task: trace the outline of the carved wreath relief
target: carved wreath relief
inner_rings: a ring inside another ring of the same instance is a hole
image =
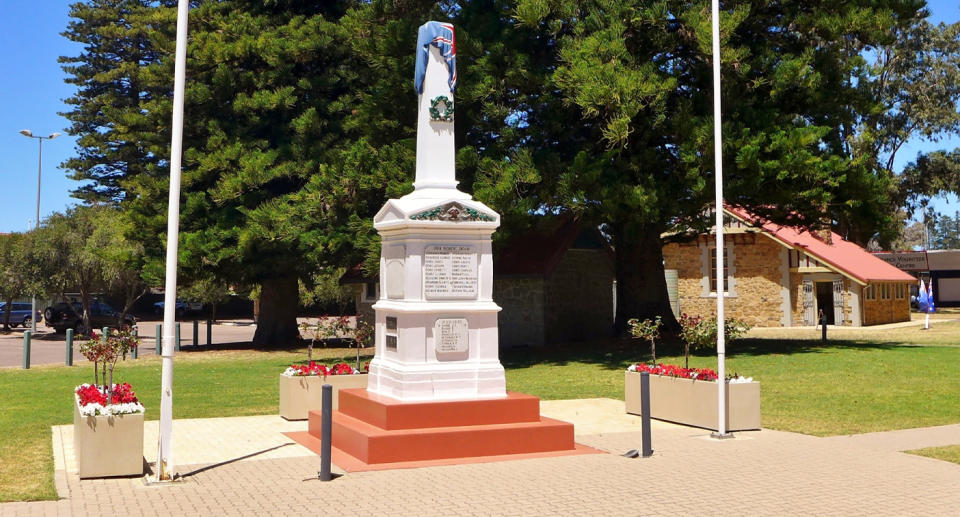
[[[451,202],[441,206],[412,215],[409,219],[416,220],[429,220],[454,222],[469,221],[482,221],[491,222],[495,219],[488,215],[455,202]]]

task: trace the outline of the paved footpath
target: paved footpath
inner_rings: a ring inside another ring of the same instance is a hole
[[[957,426],[843,437],[822,438],[769,430],[736,433],[732,440],[713,440],[707,431],[654,422],[652,458],[625,459],[620,453],[640,446],[639,418],[624,413],[622,400],[594,399],[572,401],[543,401],[542,414],[575,422],[578,442],[611,452],[603,454],[345,474],[326,484],[316,479],[319,458],[279,433],[305,429],[305,422],[287,422],[275,416],[180,420],[174,422],[174,454],[183,482],[162,486],[147,486],[139,479],[78,480],[72,461],[72,425],[53,427],[58,501],[1,504],[0,516],[41,515],[305,515],[516,516],[563,515],[608,516],[715,514],[721,515],[956,515],[960,504],[960,465],[905,454],[896,450],[960,442]],[[146,423],[145,452],[148,461],[155,460],[156,421]]]

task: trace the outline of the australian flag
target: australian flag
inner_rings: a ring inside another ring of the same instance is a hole
[[[423,94],[423,83],[429,55],[429,46],[434,46],[438,48],[447,65],[449,76],[448,82],[451,93],[455,88],[457,76],[455,59],[456,55],[454,28],[452,24],[433,21],[428,21],[419,28],[418,35],[414,84],[418,94]]]

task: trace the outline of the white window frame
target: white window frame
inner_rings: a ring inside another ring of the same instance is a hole
[[[714,251],[717,247],[713,242],[705,246],[700,246],[701,270],[701,297],[708,298],[717,296],[715,281],[711,281],[711,274],[715,260]],[[724,259],[727,265],[726,289],[724,296],[728,298],[737,297],[736,262],[736,248],[732,242],[726,242],[724,245]]]

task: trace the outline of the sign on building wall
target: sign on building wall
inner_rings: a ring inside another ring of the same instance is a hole
[[[927,251],[913,251],[911,252],[875,252],[874,255],[892,265],[904,271],[928,271],[929,267],[927,255]]]

